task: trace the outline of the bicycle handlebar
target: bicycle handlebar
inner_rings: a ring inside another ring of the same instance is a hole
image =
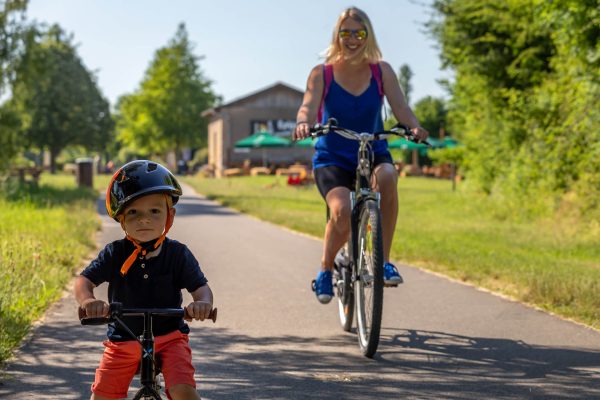
[[[310,128],[309,131],[312,137],[314,138],[328,134],[330,132],[335,132],[349,139],[356,140],[376,140],[383,139],[389,135],[401,136],[411,141],[424,144],[429,147],[432,145],[426,140],[418,141],[410,128],[402,124],[398,123],[388,130],[385,130],[373,133],[359,133],[352,130],[337,126],[338,121],[334,118],[330,118],[325,125],[317,124]]]
[[[183,318],[185,315],[185,309],[181,308],[123,308],[122,303],[114,302],[109,304],[109,312],[108,316],[104,317],[90,318],[86,317],[85,311],[80,307],[78,310],[80,321],[82,325],[102,325],[117,321],[115,317],[119,318],[125,316],[153,316],[174,317]],[[215,323],[217,319],[217,308],[213,308],[208,317]]]

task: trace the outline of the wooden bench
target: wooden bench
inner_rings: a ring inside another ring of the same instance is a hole
[[[265,167],[254,167],[250,169],[250,175],[253,176],[266,175],[270,175],[271,173],[270,169]]]
[[[240,168],[229,168],[224,170],[223,169],[222,176],[224,177],[228,177],[243,176],[244,174],[243,170]]]
[[[17,177],[20,183],[24,184],[25,183],[30,183],[37,186],[40,176],[44,169],[40,167],[17,167],[9,169],[9,176],[13,177]],[[30,179],[26,179],[29,175]]]

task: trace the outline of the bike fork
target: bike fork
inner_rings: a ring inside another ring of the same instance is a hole
[[[142,350],[143,352],[141,364],[141,370],[140,381],[143,386],[150,386],[154,384],[155,372],[155,368],[154,339],[151,334],[152,330],[152,324],[151,320],[148,316],[144,316],[144,330],[141,342],[142,342]]]

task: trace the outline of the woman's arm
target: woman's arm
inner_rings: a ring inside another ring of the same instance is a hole
[[[429,134],[426,130],[421,127],[418,120],[406,101],[398,82],[396,75],[390,65],[386,62],[382,61],[380,64],[382,72],[383,84],[384,93],[390,105],[393,114],[399,122],[409,127],[417,137],[418,139],[423,140],[427,138]]]
[[[308,78],[306,90],[304,94],[303,102],[298,111],[297,116],[297,125],[293,136],[295,140],[301,139],[307,137],[309,134],[309,128],[316,120],[322,97],[324,88],[323,67],[321,64],[314,67],[311,71]]]

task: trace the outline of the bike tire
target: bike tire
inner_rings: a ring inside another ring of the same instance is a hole
[[[158,393],[152,388],[144,387],[138,391],[133,399],[134,400],[163,400],[159,393]]]
[[[357,239],[358,255],[355,265],[356,275],[354,286],[357,320],[357,334],[360,348],[364,356],[371,358],[375,353],[379,343],[383,306],[383,292],[384,288],[383,271],[383,244],[380,212],[376,200],[367,200],[363,205],[359,215],[358,235]]]
[[[336,281],[336,296],[338,300],[338,306],[340,322],[343,330],[347,332],[351,332],[354,316],[355,304],[352,283],[352,269],[351,265],[344,265],[340,266],[336,265],[337,278]]]

